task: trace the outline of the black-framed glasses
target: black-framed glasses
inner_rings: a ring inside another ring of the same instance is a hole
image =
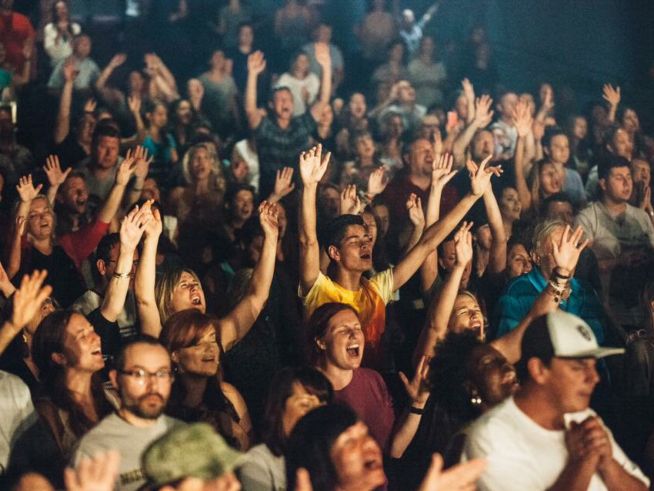
[[[120,370],[119,373],[123,375],[131,377],[135,382],[141,385],[145,385],[146,381],[147,381],[153,378],[157,381],[168,381],[172,380],[173,376],[172,370],[168,369],[161,369],[154,372],[150,372],[144,369],[139,368],[132,370]]]

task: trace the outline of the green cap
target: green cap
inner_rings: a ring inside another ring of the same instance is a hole
[[[230,472],[240,463],[244,454],[229,447],[222,437],[207,423],[196,423],[188,425],[181,425],[171,430],[155,441],[144,451],[142,458],[142,467],[149,485],[154,486],[159,486],[188,477],[196,477],[206,480],[214,479],[225,473]]]

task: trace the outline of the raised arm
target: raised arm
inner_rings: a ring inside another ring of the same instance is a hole
[[[526,176],[526,140],[532,129],[533,121],[527,104],[518,101],[514,111],[513,117],[518,136],[514,158],[515,182],[521,204],[524,211],[530,209],[532,201],[531,192],[527,183]]]
[[[106,87],[107,82],[113,73],[115,69],[122,65],[126,61],[127,57],[125,53],[118,53],[112,57],[110,61],[102,71],[99,76],[95,83],[96,88],[104,97],[109,89]]]
[[[411,193],[406,203],[406,206],[411,226],[411,232],[405,247],[404,248],[404,254],[407,254],[419,241],[425,229],[425,217],[422,205],[421,200],[415,193]]]
[[[614,87],[610,84],[605,84],[603,87],[603,99],[607,101],[609,105],[608,120],[613,123],[615,122],[618,107],[621,100],[621,90],[619,86]]]
[[[264,242],[260,257],[254,269],[247,294],[226,317],[220,319],[220,338],[223,348],[228,351],[247,334],[263,309],[269,295],[275,267],[277,244],[279,232],[278,217],[278,205],[264,201],[259,208],[259,220],[264,232]]]
[[[467,115],[465,123],[467,125],[471,124],[474,119],[475,113],[475,96],[474,87],[472,83],[466,78],[464,78],[461,83],[463,93],[466,99],[467,105]]]
[[[414,376],[410,381],[404,373],[400,372],[398,373],[407,393],[411,407],[407,408],[396,423],[390,446],[390,456],[396,459],[401,458],[415,436],[422,417],[421,411],[423,411],[429,397],[430,392],[429,387],[429,365],[427,357],[422,357],[416,369]]]
[[[453,161],[453,156],[450,154],[441,154],[440,157],[432,162],[432,171],[429,197],[427,206],[425,226],[429,227],[438,221],[440,214],[440,205],[442,193],[445,186],[455,175],[457,171],[452,171]],[[437,247],[430,252],[420,268],[422,291],[428,291],[433,285],[438,273],[438,258]]]
[[[152,217],[145,226],[143,247],[140,256],[135,279],[135,294],[138,313],[142,333],[150,335],[158,338],[162,327],[155,295],[156,265],[156,260],[158,241],[163,229],[161,214],[155,207],[152,211]]]
[[[108,322],[115,322],[123,310],[130,282],[135,251],[148,223],[152,219],[151,206],[153,201],[147,201],[141,209],[136,207],[123,219],[120,229],[120,248],[115,271],[109,281],[101,307],[101,314]]]
[[[483,196],[484,205],[490,228],[492,239],[488,269],[492,273],[500,273],[506,269],[507,253],[507,239],[506,232],[504,228],[500,209],[493,191],[492,186],[489,186]]]
[[[293,191],[295,187],[293,180],[294,169],[291,167],[285,167],[278,170],[277,169],[275,182],[273,190],[269,196],[267,201],[271,203],[275,203],[282,200],[282,199]]]
[[[316,59],[322,69],[322,74],[319,98],[310,109],[313,119],[318,122],[325,107],[330,101],[332,89],[332,62],[328,43],[315,43],[315,53]]]
[[[49,187],[47,193],[48,200],[52,206],[54,206],[57,193],[59,188],[65,181],[68,175],[72,171],[72,167],[70,167],[64,171],[62,171],[58,155],[49,155],[46,159],[46,163],[43,169],[47,177],[49,183]]]
[[[250,129],[256,129],[259,125],[265,113],[257,107],[257,82],[259,75],[266,69],[266,61],[261,51],[257,51],[248,55],[247,67],[248,65],[248,73],[246,85],[245,104],[245,111]]]
[[[394,282],[393,289],[397,290],[411,277],[424,261],[428,254],[442,242],[463,218],[477,200],[483,195],[490,183],[491,175],[501,175],[501,167],[486,167],[492,156],[488,156],[479,166],[470,160],[467,165],[471,180],[471,192],[459,201],[453,210],[442,219],[428,228],[417,245],[406,255],[394,269]]]
[[[97,219],[104,223],[110,223],[118,211],[125,193],[126,188],[133,173],[135,168],[135,158],[129,150],[126,157],[119,166],[116,176],[116,180],[107,198],[98,213]]]
[[[486,127],[491,122],[494,112],[491,108],[493,101],[488,95],[485,94],[475,100],[475,114],[471,123],[467,125],[463,132],[461,132],[453,144],[452,151],[454,155],[454,164],[456,168],[462,168],[466,160],[466,151],[475,134],[478,130]]]
[[[55,144],[61,144],[70,132],[70,123],[73,87],[76,76],[75,66],[73,61],[69,59],[64,63],[63,67],[64,85],[60,96],[59,107],[53,135]]]
[[[551,280],[535,301],[531,309],[527,315],[514,330],[495,340],[491,344],[506,357],[510,363],[516,363],[520,358],[520,347],[523,334],[533,319],[557,309],[561,301],[569,295],[569,282],[574,273],[581,252],[589,243],[588,239],[583,240],[583,229],[579,227],[573,231],[567,225],[558,244],[553,243],[553,256],[556,266],[553,271]]]
[[[438,295],[430,306],[427,321],[421,332],[414,354],[414,360],[419,360],[423,357],[433,358],[438,341],[444,338],[447,333],[447,329],[466,266],[472,259],[473,253],[471,228],[473,222],[464,222],[454,237],[456,256],[455,264],[442,286]]]
[[[148,155],[147,149],[142,146],[138,146],[132,150],[131,157],[134,157],[134,166],[133,170],[134,176],[134,180],[130,188],[126,203],[127,207],[135,203],[140,199],[144,184],[148,174],[150,165],[153,161],[153,157]]]
[[[52,286],[42,286],[47,274],[46,270],[35,271],[30,275],[23,276],[19,289],[14,293],[12,317],[0,326],[0,356],[15,337],[40,309],[42,304],[52,291]]]
[[[301,197],[299,224],[300,274],[300,287],[302,294],[306,295],[313,286],[319,275],[320,269],[320,257],[319,246],[316,228],[316,201],[318,184],[325,174],[331,155],[330,151],[322,156],[322,146],[318,145],[300,155],[299,166],[301,178],[303,185]]]

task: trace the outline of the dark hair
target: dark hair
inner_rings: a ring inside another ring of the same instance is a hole
[[[113,367],[119,371],[125,369],[125,363],[127,350],[138,344],[144,344],[150,346],[160,347],[165,350],[168,351],[165,345],[158,339],[150,335],[140,334],[123,344],[116,355]]]
[[[546,322],[546,315],[542,315],[531,321],[524,332],[521,344],[521,359],[515,364],[516,372],[521,384],[523,384],[531,378],[528,368],[528,362],[533,358],[539,358],[544,364],[549,365],[554,355],[554,350]]]
[[[96,424],[89,419],[83,409],[74,399],[65,384],[65,367],[52,359],[52,355],[56,353],[64,353],[64,340],[66,328],[73,315],[83,315],[71,310],[59,310],[50,314],[41,321],[32,340],[32,354],[33,360],[38,368],[44,392],[56,406],[69,412],[71,425],[76,436],[80,437],[91,429]],[[106,399],[102,385],[101,372],[97,371],[93,376],[91,389],[97,412],[100,418],[110,413],[113,409]]]
[[[351,310],[358,318],[358,314],[352,306],[342,303],[330,302],[322,305],[315,310],[307,321],[307,327],[306,331],[309,335],[309,359],[314,365],[318,360],[323,352],[318,349],[316,344],[316,340],[324,337],[328,330],[330,319],[343,310]]]
[[[551,195],[544,199],[541,205],[541,216],[547,216],[547,210],[550,204],[558,202],[562,202],[569,203],[573,210],[573,214],[575,211],[575,206],[567,192],[559,192]]]
[[[102,237],[96,249],[96,260],[102,259],[105,262],[109,262],[111,258],[110,257],[110,252],[113,247],[120,244],[120,237],[119,233],[112,233]]]
[[[568,138],[567,133],[561,128],[557,126],[551,126],[546,128],[542,141],[543,148],[547,148],[550,146],[551,142],[554,137],[562,135]]]
[[[225,193],[224,202],[227,207],[231,206],[233,201],[239,192],[243,191],[247,191],[251,193],[256,200],[256,190],[252,185],[244,183],[231,183],[227,188]]]
[[[611,154],[607,154],[598,164],[598,179],[606,179],[610,174],[612,169],[616,168],[625,167],[630,168],[630,164],[628,160],[624,157]]]
[[[324,229],[322,236],[322,240],[326,249],[331,246],[340,247],[340,245],[345,236],[348,227],[351,226],[357,225],[365,227],[365,223],[360,215],[345,214],[347,215],[341,215],[330,221]]]
[[[352,409],[343,405],[333,404],[318,408],[308,413],[297,423],[288,440],[286,450],[286,465],[287,485],[288,489],[294,489],[296,484],[296,473],[299,468],[305,468],[309,473],[314,491],[333,491],[338,483],[338,475],[331,457],[331,450],[337,438],[346,430],[357,422],[358,418]]]
[[[97,145],[101,138],[106,137],[120,139],[120,133],[114,124],[108,123],[98,123],[95,128],[92,138],[92,147],[95,147]]]
[[[283,419],[286,402],[292,395],[294,385],[299,384],[310,394],[315,396],[323,403],[331,403],[333,395],[332,385],[326,377],[317,369],[309,367],[300,367],[296,368],[288,367],[278,371],[271,382],[264,412],[262,441],[266,444],[272,453],[277,456],[283,455],[288,437],[284,434]]]

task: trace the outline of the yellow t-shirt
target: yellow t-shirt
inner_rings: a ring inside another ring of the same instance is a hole
[[[386,305],[393,299],[393,270],[390,268],[384,271],[377,273],[370,279],[362,278],[361,287],[355,291],[349,290],[344,288],[324,274],[320,273],[307,295],[303,297],[303,304],[306,316],[310,317],[317,308],[326,303],[334,302],[346,304],[352,306],[358,313],[366,340],[366,345],[364,353],[364,366],[380,369],[382,365],[381,339],[385,329]]]

